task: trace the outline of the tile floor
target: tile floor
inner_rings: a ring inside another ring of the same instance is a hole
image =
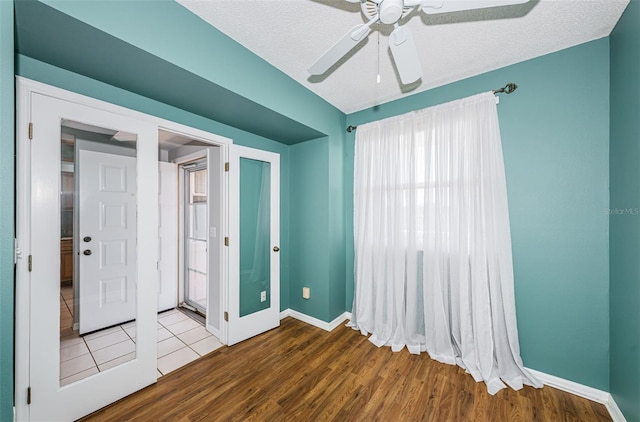
[[[62,287],[60,302],[61,309],[60,340],[60,386],[77,381],[135,358],[135,342],[136,332],[135,321],[106,329],[80,337],[73,329],[73,293],[71,287]],[[218,339],[205,330],[202,325],[178,310],[175,309],[158,314],[158,356],[157,363],[158,377],[166,374],[222,346]]]

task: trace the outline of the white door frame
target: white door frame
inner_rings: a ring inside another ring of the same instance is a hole
[[[186,294],[184,290],[185,282],[185,267],[186,263],[184,258],[186,253],[185,248],[185,243],[184,239],[185,235],[184,229],[185,223],[185,191],[185,169],[182,168],[182,165],[187,164],[193,161],[207,159],[207,147],[201,147],[204,149],[178,157],[170,162],[177,165],[178,181],[177,191],[178,199],[178,260],[178,279],[179,283],[178,302],[181,303],[185,301]],[[208,206],[211,197],[207,196]],[[210,296],[207,293],[207,302]],[[207,265],[207,277],[209,269]],[[209,244],[206,249],[209,250]],[[209,183],[207,183],[207,188]]]
[[[207,163],[208,152],[205,150],[203,156],[191,162],[192,167],[186,166],[187,162],[178,166],[178,170],[180,174],[178,190],[180,215],[179,222],[179,240],[181,253],[180,258],[181,263],[179,268],[181,293],[180,298],[180,302],[192,307],[208,315],[208,307],[210,298],[209,289],[210,281],[209,270],[210,272],[209,259],[210,248],[212,241],[209,234],[209,207],[211,204],[211,197],[209,194],[209,177]],[[187,274],[188,261],[192,258],[188,247],[186,247],[187,243],[187,221],[189,221],[189,226],[193,223],[192,216],[187,212],[188,198],[190,194],[188,190],[191,187],[189,177],[191,171],[202,170],[207,171],[206,176],[206,211],[205,215],[206,221],[205,225],[207,229],[206,232],[205,247],[206,253],[205,264],[206,282],[205,286],[206,292],[206,301],[204,305],[197,303],[190,298],[187,287],[191,287],[191,283]]]
[[[205,160],[207,171],[207,223],[208,227],[207,242],[207,281],[206,292],[207,299],[205,309],[205,328],[220,340],[223,344],[227,344],[226,337],[226,325],[223,319],[223,313],[226,284],[224,282],[226,275],[227,250],[222,244],[227,228],[226,212],[227,173],[221,171],[224,167],[225,153],[213,153],[214,148],[203,147],[190,153],[182,155],[172,161],[178,166],[178,213],[179,217],[178,236],[178,258],[179,302],[183,302],[185,298],[185,237],[184,227],[185,215],[185,170],[180,166],[196,161]],[[214,207],[218,207],[216,213],[220,217],[218,223],[214,225],[217,229],[215,236],[210,233],[212,222],[210,218]],[[212,251],[219,250],[218,263],[218,271],[214,274],[211,270]],[[217,292],[212,292],[212,281],[215,277],[218,281],[219,288]],[[211,297],[217,297],[218,306],[212,308]],[[213,318],[212,310],[217,307],[217,318]],[[220,170],[219,177],[212,175],[212,171]],[[217,326],[212,323],[213,319],[219,322]],[[213,247],[215,242],[218,247]],[[224,256],[225,262],[221,261]]]
[[[222,148],[221,160],[226,162],[228,155],[228,147],[233,143],[231,139],[109,103],[21,77],[16,77],[16,151],[17,155],[16,166],[16,290],[15,329],[16,333],[15,346],[15,408],[17,420],[29,420],[29,407],[27,403],[30,374],[29,366],[30,352],[30,290],[28,260],[31,248],[30,227],[31,216],[29,206],[31,194],[30,177],[30,164],[31,144],[29,138],[30,131],[32,94],[36,93],[67,101],[151,123],[160,129],[184,135],[208,143],[218,145]],[[228,280],[228,248],[221,248],[220,280]],[[228,206],[222,206],[222,223],[225,235],[228,235]],[[222,183],[223,204],[228,204],[228,182],[226,174]],[[226,342],[227,325],[223,323],[221,341]],[[223,285],[221,298],[226,297],[226,281]],[[152,165],[157,169],[157,159]],[[224,304],[219,309],[224,309]]]

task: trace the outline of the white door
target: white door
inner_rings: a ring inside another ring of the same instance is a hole
[[[279,201],[280,171],[278,154],[239,146],[230,145],[230,168],[229,191],[230,203],[229,224],[230,230],[229,243],[230,253],[229,268],[227,344],[231,345],[271,329],[279,326],[280,302],[279,227]]]
[[[157,191],[157,128],[152,124],[82,105],[32,93],[30,107],[34,139],[19,139],[30,146],[21,149],[19,199],[20,243],[31,264],[27,270],[26,260],[20,265],[18,283],[26,284],[28,317],[28,332],[28,364],[19,367],[28,369],[16,378],[16,420],[61,421],[75,420],[155,382],[157,375],[156,362],[157,310]],[[115,140],[118,130],[135,135],[136,165],[137,180],[136,187],[136,242],[134,255],[126,255],[135,261],[135,334],[123,331],[113,335],[122,339],[116,348],[128,348],[126,359],[109,361],[104,348],[92,336],[80,337],[70,329],[63,330],[60,272],[61,215],[60,184],[61,158],[61,127],[72,121],[82,123],[75,126],[103,128],[102,132],[113,133]],[[69,362],[86,365],[86,369],[76,372],[79,368]],[[28,389],[30,400],[21,400]],[[67,334],[74,344],[66,344]]]
[[[80,150],[75,160],[78,178],[78,195],[79,233],[76,237],[79,241],[79,276],[77,280],[79,284],[79,329],[81,335],[135,319],[136,279],[136,158],[94,151]]]
[[[158,311],[163,311],[176,307],[178,303],[178,226],[178,167],[175,163],[159,162],[159,254],[158,277]]]

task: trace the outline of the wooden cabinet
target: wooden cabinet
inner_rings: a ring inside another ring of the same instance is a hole
[[[62,171],[61,176],[61,190],[60,194],[61,214],[61,230],[60,253],[60,280],[62,285],[71,285],[73,280],[74,265],[73,244],[73,206],[74,184],[74,173]]]
[[[73,238],[62,238],[60,244],[60,280],[62,284],[70,284],[73,279],[74,262],[73,251]]]
[[[71,239],[73,235],[73,230],[74,182],[74,173],[62,171],[61,176],[61,190],[60,194],[61,216],[61,238],[64,239],[68,238]]]

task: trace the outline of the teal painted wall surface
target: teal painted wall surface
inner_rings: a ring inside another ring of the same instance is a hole
[[[314,140],[291,146],[291,172],[292,176],[290,181],[291,195],[295,200],[291,205],[291,223],[290,231],[293,242],[296,246],[291,252],[291,308],[328,322],[331,318],[328,305],[330,290],[329,271],[329,235],[326,229],[329,217],[327,212],[329,199],[328,176],[328,144],[325,138]],[[308,300],[302,298],[302,287],[309,287],[311,294]]]
[[[328,231],[329,241],[329,295],[328,299],[329,305],[329,317],[326,321],[331,321],[345,312],[346,285],[345,280],[345,271],[347,263],[346,244],[348,233],[346,229],[346,202],[344,181],[345,173],[344,163],[346,148],[346,116],[342,116],[337,127],[341,135],[328,138],[329,163],[328,186],[328,218],[331,223],[332,230]]]
[[[640,2],[632,0],[610,37],[611,51],[611,106],[610,171],[611,183],[610,202],[611,214],[609,218],[610,226],[610,331],[611,346],[610,367],[610,390],[616,402],[629,422],[640,422],[640,259],[640,188]]]
[[[520,85],[515,94],[502,96],[498,107],[507,179],[513,250],[517,312],[521,354],[526,366],[550,374],[607,391],[609,387],[609,275],[608,249],[609,226],[607,212],[609,195],[609,40],[603,39],[510,66],[347,116],[347,124],[355,125],[431,106],[504,86],[509,81]],[[345,197],[350,197],[353,183],[353,135],[350,135],[345,160]],[[348,237],[347,308],[351,310],[353,274],[353,235]],[[352,204],[349,200],[347,207],[347,231],[353,233]]]
[[[9,421],[13,419],[13,329],[14,297],[13,270],[14,206],[14,52],[13,1],[0,1],[0,185],[0,251],[0,340],[0,398],[0,421]]]

